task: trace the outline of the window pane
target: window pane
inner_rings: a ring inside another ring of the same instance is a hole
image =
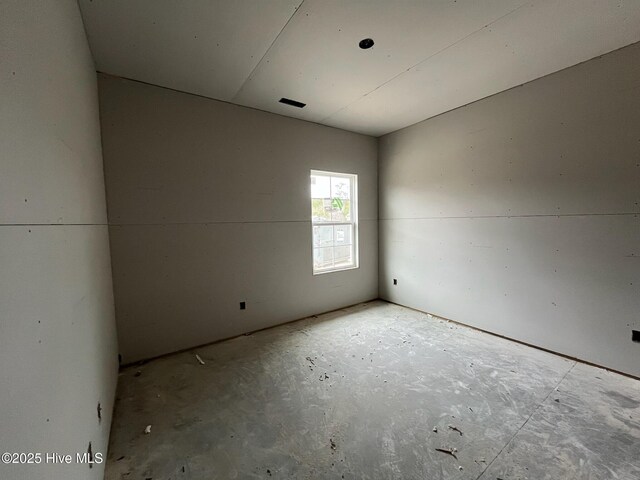
[[[314,247],[327,247],[333,245],[333,239],[334,235],[333,230],[333,226],[317,226],[317,225],[313,227],[313,243]]]
[[[350,182],[349,178],[339,177],[331,177],[331,196],[335,198],[339,198],[344,200],[350,199]]]
[[[338,246],[334,248],[334,264],[337,268],[349,266],[353,264],[353,246],[349,245],[350,246]]]
[[[330,177],[326,176],[315,175],[311,174],[311,198],[328,198],[331,196],[330,183]]]
[[[337,198],[333,198],[332,201],[330,213],[331,213],[331,220],[335,222],[351,222],[351,204],[350,200],[345,200]]]
[[[313,251],[314,269],[318,270],[330,268],[333,266],[333,247],[327,247],[323,248],[314,248]]]
[[[322,198],[312,198],[312,222],[315,223],[328,222],[332,220],[332,214],[331,202],[329,198],[324,199]]]
[[[350,213],[351,207],[351,203],[350,199],[351,195],[351,182],[348,178],[338,177],[331,177],[331,215],[332,221],[337,222],[351,221],[351,217]]]
[[[336,225],[334,228],[334,245],[338,246],[341,245],[351,245],[353,242],[353,234],[352,236],[353,226],[351,225]]]

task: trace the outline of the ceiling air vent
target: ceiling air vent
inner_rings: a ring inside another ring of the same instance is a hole
[[[278,101],[281,103],[295,107],[300,108],[302,108],[306,106],[306,104],[301,102],[286,98],[282,98]]]

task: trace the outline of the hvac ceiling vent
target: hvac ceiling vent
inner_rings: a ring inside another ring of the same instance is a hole
[[[306,104],[301,102],[286,98],[282,97],[279,101],[281,103],[295,107],[300,108],[302,108],[306,106]]]

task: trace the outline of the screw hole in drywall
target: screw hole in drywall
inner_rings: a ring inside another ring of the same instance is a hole
[[[242,301],[244,302],[240,302],[240,308],[241,310],[245,310],[246,308],[246,302]]]
[[[393,279],[393,285],[397,285],[397,279]]]

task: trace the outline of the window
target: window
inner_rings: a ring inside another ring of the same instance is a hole
[[[357,228],[357,175],[311,170],[312,245],[313,249],[313,273],[318,274],[358,267]]]

